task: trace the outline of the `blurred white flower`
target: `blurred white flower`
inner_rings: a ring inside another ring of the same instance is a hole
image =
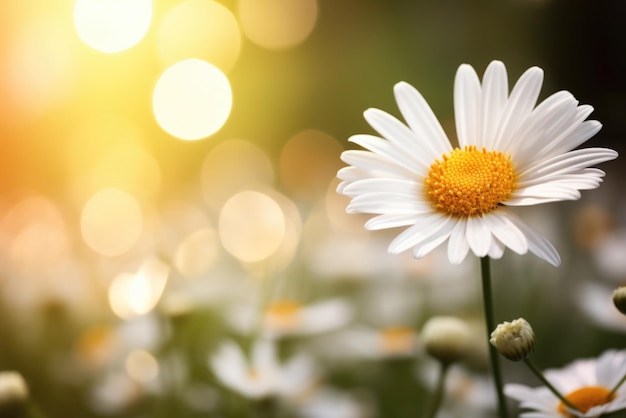
[[[486,411],[496,411],[496,398],[493,380],[488,376],[469,371],[466,367],[457,363],[450,367],[446,377],[446,393],[439,416],[444,417],[484,417],[490,414]],[[417,371],[418,379],[434,391],[440,372],[440,366],[436,361],[420,362]]]
[[[359,360],[377,360],[391,358],[410,358],[415,356],[418,351],[418,344],[417,333],[413,328],[403,325],[398,325],[381,328],[360,325],[351,327],[328,336],[323,337],[312,343],[311,348],[320,356],[331,362],[335,361],[339,362]]]
[[[620,229],[608,234],[594,247],[592,254],[594,262],[600,273],[617,282],[622,282],[626,276],[626,246],[626,229]]]
[[[316,383],[317,375],[312,358],[304,354],[299,354],[291,358],[283,364],[279,363],[274,342],[268,339],[259,339],[252,344],[249,359],[238,344],[231,341],[223,342],[218,349],[209,359],[209,365],[221,383],[232,390],[248,398],[259,399],[274,396],[287,399],[296,397],[307,391]]]
[[[501,258],[506,247],[521,255],[529,251],[554,265],[560,264],[560,256],[549,241],[508,210],[505,206],[525,206],[581,198],[580,190],[597,188],[605,172],[589,166],[617,158],[617,152],[603,148],[574,149],[592,137],[602,126],[596,121],[584,121],[593,109],[581,104],[567,91],[557,92],[535,107],[543,80],[543,71],[535,66],[522,75],[509,94],[506,69],[500,61],[493,61],[488,67],[481,83],[474,69],[466,64],[460,65],[455,79],[454,100],[459,148],[453,147],[431,109],[418,91],[407,83],[398,83],[394,90],[399,108],[408,125],[379,109],[367,109],[364,117],[381,136],[355,135],[349,139],[367,150],[345,150],[341,159],[349,165],[338,172],[341,182],[336,190],[352,199],[347,208],[348,213],[365,213],[377,215],[364,225],[371,230],[408,227],[389,244],[389,252],[396,254],[411,249],[415,258],[420,258],[447,241],[448,257],[452,265],[462,262],[470,250],[478,257]]]
[[[626,408],[626,386],[621,386],[614,394],[610,393],[626,374],[626,350],[607,350],[597,358],[576,360],[563,368],[546,370],[544,374],[547,380],[570,402],[580,410],[576,411],[566,406],[547,388],[543,386],[533,388],[519,384],[507,384],[504,389],[506,395],[520,402],[520,407],[530,409],[530,411],[521,413],[520,418],[539,418],[582,417],[589,418],[602,416]]]
[[[581,284],[577,287],[574,295],[576,300],[576,304],[581,311],[592,321],[601,328],[622,333],[626,333],[626,316],[618,310],[612,300],[613,294],[616,287],[594,281],[588,281]]]
[[[366,402],[351,394],[331,388],[320,388],[301,402],[296,408],[298,415],[304,418],[365,418],[373,416],[371,409]]]
[[[330,299],[304,304],[296,299],[285,299],[272,300],[264,309],[259,309],[253,304],[233,306],[227,313],[227,319],[234,328],[244,333],[251,333],[259,328],[263,336],[274,338],[278,338],[290,336],[308,336],[333,331],[344,327],[353,318],[353,310],[351,306],[346,300],[339,298]]]

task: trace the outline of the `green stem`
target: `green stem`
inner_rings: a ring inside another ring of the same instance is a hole
[[[441,363],[439,377],[435,391],[433,395],[431,409],[427,417],[430,418],[435,418],[442,402],[444,394],[445,385],[445,381],[448,369],[451,363]]]
[[[483,299],[487,336],[489,341],[491,333],[495,328],[494,314],[491,284],[490,258],[487,256],[481,258],[481,270]],[[503,382],[498,353],[494,345],[488,344],[490,361],[495,384],[498,403],[499,418],[508,418],[508,411],[503,390]]]
[[[30,418],[46,418],[46,415],[44,413],[33,400],[29,400],[27,401],[26,402],[25,407],[27,414]]]
[[[279,416],[279,410],[277,407],[277,400],[272,397],[268,397],[257,400],[252,402],[252,418],[275,418]]]
[[[541,371],[535,365],[530,358],[526,358],[524,361],[530,369],[542,382],[547,388],[551,391],[568,407],[577,411],[581,411],[564,397],[545,377]]]

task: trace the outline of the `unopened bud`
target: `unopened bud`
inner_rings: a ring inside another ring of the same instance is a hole
[[[443,363],[451,363],[462,359],[467,353],[469,347],[471,336],[471,332],[467,324],[458,318],[450,316],[437,316],[429,319],[424,325],[422,329],[421,335],[428,353]]]
[[[28,398],[29,394],[28,387],[22,375],[14,371],[4,371],[0,373],[0,405],[6,405],[23,402]]]
[[[622,314],[626,315],[626,286],[623,286],[616,288],[613,293],[613,302],[615,306]]]
[[[519,318],[510,322],[504,322],[498,325],[495,330],[491,333],[490,343],[506,358],[513,361],[519,361],[528,358],[534,350],[535,342],[534,333],[529,323],[524,318]]]

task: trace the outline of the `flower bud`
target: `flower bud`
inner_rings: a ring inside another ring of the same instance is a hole
[[[613,293],[613,302],[615,306],[622,314],[626,315],[626,286],[623,286],[616,288]]]
[[[508,359],[514,361],[519,361],[528,358],[534,350],[535,342],[533,330],[529,323],[524,318],[519,318],[510,322],[504,322],[498,325],[495,330],[491,333],[490,343],[498,350],[498,352]]]
[[[461,359],[466,355],[470,344],[471,334],[469,327],[465,322],[455,317],[449,316],[437,316],[429,319],[424,325],[421,333],[425,346],[426,351],[431,355],[443,363],[448,364]]]
[[[24,402],[28,398],[29,392],[28,387],[22,375],[14,371],[4,371],[0,373],[0,406]]]

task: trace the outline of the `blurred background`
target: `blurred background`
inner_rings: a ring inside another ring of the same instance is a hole
[[[316,364],[302,393],[276,395],[273,416],[333,417],[422,416],[428,406],[436,363],[420,350],[419,329],[431,315],[459,315],[476,331],[475,349],[450,380],[443,414],[488,417],[495,410],[488,380],[477,261],[450,266],[438,250],[422,260],[385,254],[395,231],[369,233],[362,228],[365,217],[345,215],[346,199],[334,193],[341,155],[351,134],[373,132],[362,118],[362,111],[373,106],[398,115],[391,88],[404,79],[420,89],[451,138],[455,137],[452,92],[454,75],[460,63],[470,63],[480,75],[493,58],[507,65],[510,86],[530,66],[539,65],[546,73],[541,99],[563,88],[596,110],[591,115],[605,126],[586,146],[608,146],[623,154],[626,106],[626,3],[618,0],[379,1],[371,0],[3,0],[0,11],[0,370],[17,370],[27,379],[33,399],[49,417],[220,417],[257,416],[262,408],[249,394],[233,391],[217,376],[211,361],[224,341],[235,341],[247,354],[262,330],[276,334],[279,362],[300,354]],[[602,188],[583,194],[582,200],[520,210],[520,214],[555,243],[564,262],[557,270],[535,258],[508,253],[493,264],[497,322],[525,316],[538,336],[536,363],[542,367],[560,367],[578,357],[595,357],[605,349],[625,346],[626,322],[611,305],[611,291],[626,279],[626,202],[622,194],[624,166],[620,159],[601,166],[608,173]],[[517,364],[505,364],[506,381],[539,384]],[[2,416],[17,416],[25,411],[4,408]]]

